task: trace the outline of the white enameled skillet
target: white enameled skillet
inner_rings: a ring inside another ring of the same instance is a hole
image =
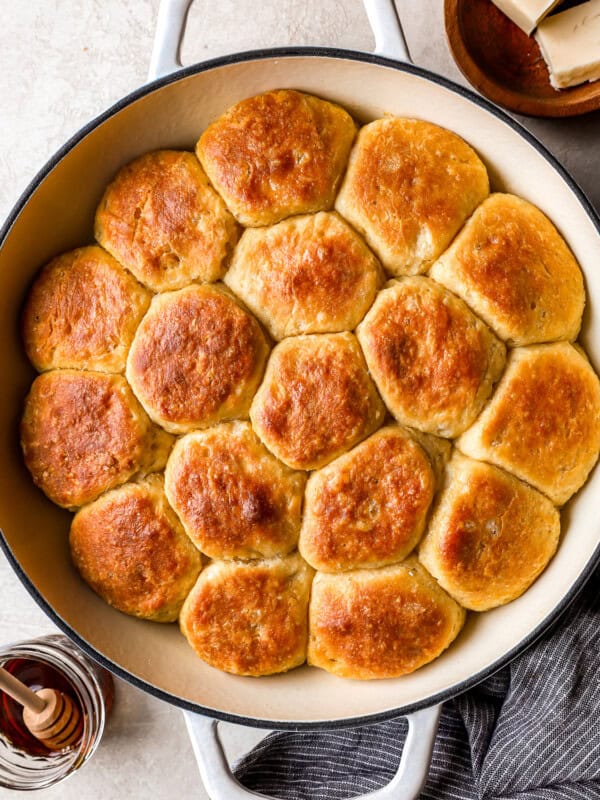
[[[557,555],[536,583],[519,600],[484,614],[472,614],[457,641],[435,662],[402,679],[366,682],[342,680],[320,670],[304,667],[286,674],[260,679],[236,677],[210,668],[198,659],[174,625],[160,625],[127,617],[104,604],[79,578],[70,562],[66,534],[71,516],[51,504],[33,485],[23,465],[18,444],[18,423],[23,399],[34,376],[21,347],[18,320],[25,293],[38,268],[56,254],[91,241],[94,210],[106,185],[118,168],[137,155],[161,147],[192,149],[201,131],[227,107],[241,99],[272,88],[296,88],[339,102],[362,122],[390,114],[427,119],[455,131],[475,147],[489,169],[493,189],[513,192],[536,204],[553,220],[572,248],[584,272],[588,299],[582,341],[597,370],[600,360],[600,221],[574,181],[545,148],[509,116],[475,94],[410,63],[392,0],[364,0],[377,42],[375,54],[326,48],[290,48],[240,53],[181,69],[177,54],[191,0],[162,0],[149,83],[94,119],[59,150],[27,188],[0,232],[0,334],[3,344],[3,390],[0,396],[0,521],[2,546],[17,575],[42,608],[82,648],[115,673],[140,688],[184,709],[206,787],[214,800],[237,800],[250,794],[232,780],[216,735],[216,719],[267,728],[297,729],[350,727],[407,714],[411,728],[399,772],[392,783],[369,797],[417,797],[426,774],[442,702],[481,681],[526,649],[568,606],[600,560],[599,533],[600,470],[596,471],[563,512],[563,535]]]

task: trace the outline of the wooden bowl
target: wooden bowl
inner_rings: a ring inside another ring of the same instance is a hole
[[[489,0],[445,0],[445,26],[450,47],[455,60],[462,73],[475,88],[494,102],[510,110],[526,115],[542,117],[563,117],[583,114],[600,108],[600,81],[589,83],[558,91],[551,86],[547,68],[536,40],[523,32]]]

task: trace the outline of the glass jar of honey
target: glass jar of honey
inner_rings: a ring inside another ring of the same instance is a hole
[[[54,688],[71,697],[81,712],[81,735],[73,745],[60,751],[51,751],[31,735],[24,724],[21,706],[0,690],[0,786],[18,790],[30,790],[46,788],[63,780],[80,768],[94,753],[101,739],[114,696],[112,675],[81,652],[66,636],[56,634],[0,647],[0,665],[34,690],[42,688]]]

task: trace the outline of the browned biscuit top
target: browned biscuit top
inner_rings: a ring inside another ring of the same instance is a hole
[[[310,626],[308,653],[309,663],[344,677],[362,679],[397,677],[411,672],[440,655],[457,635],[464,621],[465,613],[438,585],[415,558],[411,557],[402,563],[375,570],[360,570],[337,575],[317,573],[313,582],[309,616]]]
[[[220,286],[191,286],[176,292],[157,295],[137,331],[127,362],[127,376],[136,394],[152,419],[171,432],[178,433],[210,425],[219,420],[246,415],[255,389],[260,380],[268,350],[265,338],[256,320],[245,311]]]
[[[463,302],[427,277],[402,278],[379,294],[373,306],[359,327],[358,334],[369,368],[388,407],[401,423],[444,436],[452,437],[466,428],[474,419],[491,392],[492,384],[500,375],[505,359],[505,348]]]
[[[223,274],[227,255],[238,235],[236,223],[227,210],[222,200],[212,188],[199,162],[192,152],[163,150],[145,154],[123,167],[106,190],[96,213],[95,228],[96,239],[143,283],[155,291],[179,289],[192,281],[214,281]]]
[[[300,541],[300,552],[313,567],[327,572],[364,567],[376,567],[402,560],[415,546],[423,530],[427,512],[433,497],[435,479],[431,465],[423,449],[402,429],[396,426],[383,428],[352,450],[311,476],[307,487],[304,517]]]
[[[472,148],[457,135],[432,123],[421,120],[389,117],[366,124],[360,131],[350,157],[349,166],[336,202],[336,209],[364,234],[369,244],[392,275],[416,274],[424,271],[443,252],[466,219],[490,191],[486,169]]]
[[[71,370],[60,370],[42,374],[34,382],[26,401],[21,427],[21,440],[26,464],[36,484],[57,504],[66,507],[79,506],[94,499],[104,491],[128,480],[142,466],[144,445],[150,434],[150,422],[122,376]]]
[[[31,289],[23,312],[23,336],[28,357],[39,372],[55,368],[81,368],[112,372],[124,371],[128,349],[137,326],[150,303],[150,293],[146,290],[106,252],[96,245],[71,251],[55,258],[41,271]]]
[[[268,228],[247,229],[239,242],[224,281],[254,312],[277,340],[296,334],[331,332],[354,329],[369,308],[382,281],[379,263],[360,237],[335,213],[322,212],[312,215],[295,217]]]
[[[168,462],[165,479],[167,495],[190,537],[202,551],[212,558],[252,558],[284,555],[295,547],[299,532],[305,475],[291,470],[275,458],[261,443],[248,422],[231,422],[189,434],[178,441]]]
[[[510,343],[520,345],[559,339],[574,339],[579,331],[585,298],[583,279],[579,266],[564,240],[550,221],[539,209],[522,199],[509,194],[493,194],[480,205],[450,247],[433,266],[430,275],[463,298],[499,335]]]
[[[257,676],[281,672],[300,665],[306,658],[307,624],[307,608],[313,570],[296,554],[281,559],[249,562],[213,562],[204,570],[184,604],[180,618],[182,631],[198,655],[212,666],[236,674]]]
[[[71,551],[74,562],[85,581],[107,602],[125,613],[144,618],[167,622],[176,619],[185,598],[191,589],[201,569],[201,556],[186,535],[165,498],[162,489],[162,478],[151,476],[147,480],[138,484],[127,484],[104,495],[78,512],[72,522],[70,534]]]
[[[511,352],[506,372],[491,402],[476,422],[458,441],[459,448],[469,455],[485,459],[504,467],[545,493],[558,505],[564,503],[583,483],[598,458],[600,447],[600,382],[584,355],[569,343],[561,342],[556,344],[536,345],[517,349]]]
[[[340,107],[307,94],[291,90],[281,90],[268,92],[244,100],[229,109],[208,127],[199,140],[196,152],[211,181],[224,198],[230,209],[243,225],[268,225],[290,215],[315,211],[330,207],[356,131],[352,117]]]
[[[372,383],[355,337],[350,332],[296,337],[287,339],[276,346],[269,361],[263,382],[252,404],[250,415],[255,430],[270,450],[289,466],[300,469],[313,469],[324,465],[368,435],[383,421],[385,410]]]
[[[467,459],[455,452],[448,471],[448,481],[419,550],[419,557],[424,565],[453,597],[465,607],[480,611],[511,601],[525,591],[545,567],[556,549],[560,532],[560,521],[558,512],[546,497],[507,473],[491,465]]]

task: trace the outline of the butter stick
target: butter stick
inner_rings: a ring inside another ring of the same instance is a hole
[[[536,37],[543,56],[548,66],[552,86],[557,89],[565,88],[600,78],[600,0],[590,0],[549,18],[538,26]]]
[[[519,27],[529,36],[539,23],[558,5],[561,0],[493,0],[494,4]]]

